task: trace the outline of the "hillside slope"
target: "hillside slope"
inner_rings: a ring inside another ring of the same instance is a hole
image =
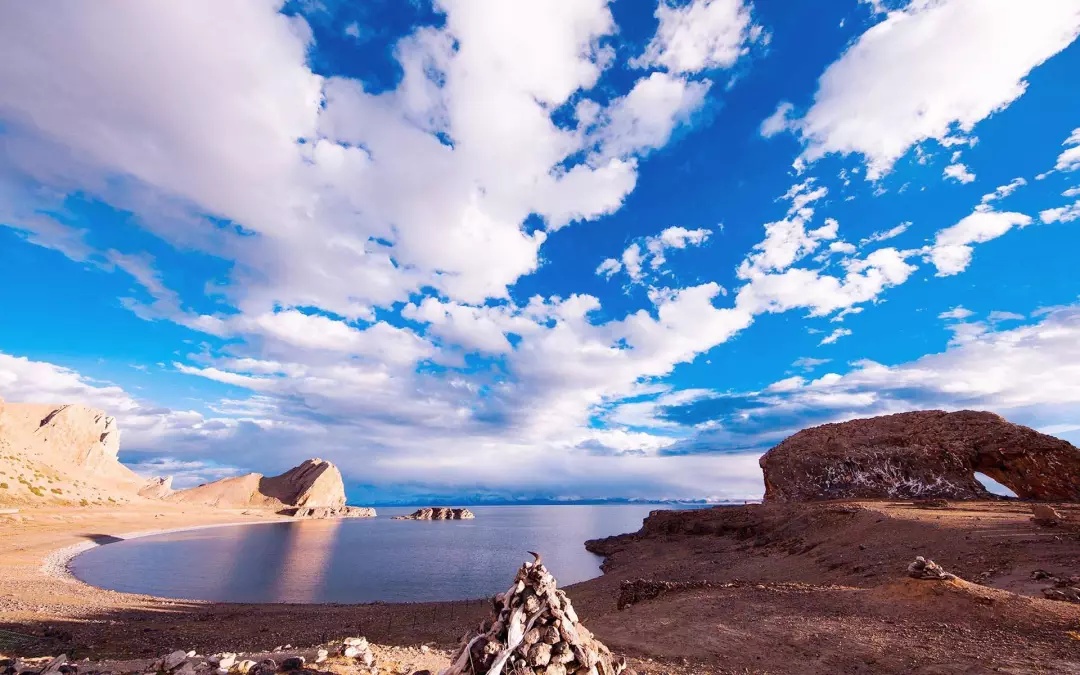
[[[0,399],[0,504],[117,503],[138,499],[137,493],[145,481],[118,461],[119,433],[115,419],[98,410],[80,405],[63,405],[7,403]]]

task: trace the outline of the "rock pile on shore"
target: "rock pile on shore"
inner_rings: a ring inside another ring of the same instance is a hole
[[[438,507],[436,508],[421,508],[408,515],[392,517],[395,520],[458,520],[471,519],[475,518],[475,514],[466,508],[454,508]]]
[[[947,580],[956,579],[955,575],[947,572],[938,564],[932,560],[927,559],[922,556],[917,556],[915,560],[908,565],[907,572],[909,577],[925,580]]]
[[[480,625],[478,633],[464,639],[449,668],[441,671],[440,675],[496,675],[507,674],[564,675],[618,675],[626,669],[625,660],[616,657],[581,624],[568,596],[557,588],[557,582],[542,563],[539,555],[533,554],[537,561],[523,563],[509,589],[493,598],[493,614]]]
[[[277,673],[287,673],[291,675],[335,675],[335,671],[363,674],[380,672],[366,638],[346,638],[340,643],[307,650],[295,650],[288,645],[263,654],[242,654],[226,652],[203,656],[193,651],[177,650],[155,659],[142,659],[93,663],[85,661],[71,662],[66,655],[32,659],[6,659],[0,662],[0,675],[136,675],[146,673],[156,673],[160,675],[273,675]]]

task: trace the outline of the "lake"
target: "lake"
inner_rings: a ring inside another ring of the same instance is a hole
[[[392,521],[391,516],[410,513],[414,508],[380,508],[375,519],[308,520],[211,528],[137,538],[97,547],[77,556],[69,565],[76,577],[97,587],[171,598],[235,602],[337,603],[446,601],[484,597],[505,590],[521,563],[532,558],[525,551],[538,550],[561,586],[598,577],[601,558],[584,550],[585,540],[638,530],[649,511],[664,507],[652,505],[557,506],[470,506],[477,519],[462,521]]]

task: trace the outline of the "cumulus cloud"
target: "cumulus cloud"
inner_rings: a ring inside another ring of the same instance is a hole
[[[662,67],[675,73],[691,73],[709,69],[724,69],[732,67],[748,51],[751,43],[768,39],[763,27],[753,22],[751,5],[743,0],[694,0],[679,4],[665,0],[659,0],[655,15],[659,23],[656,33],[640,56],[631,61],[631,65],[641,68]]]
[[[948,276],[958,274],[967,268],[971,261],[973,252],[972,244],[981,243],[995,239],[1005,234],[1014,227],[1021,228],[1028,226],[1033,222],[1030,216],[1013,212],[999,212],[987,209],[979,209],[952,226],[938,232],[929,251],[929,257],[936,268],[938,276]]]
[[[836,343],[840,338],[852,335],[852,330],[841,328],[837,328],[820,341],[819,345],[828,345]]]
[[[1054,168],[1059,171],[1074,171],[1080,168],[1080,128],[1076,128],[1063,144],[1065,148],[1058,157]]]
[[[955,320],[962,321],[974,315],[972,311],[967,309],[962,306],[956,306],[951,309],[938,314],[939,319]]]
[[[976,177],[964,163],[954,163],[945,167],[943,174],[946,178],[953,180],[962,184],[967,184],[975,181]]]
[[[362,318],[428,284],[458,300],[475,302],[506,296],[508,285],[537,268],[545,229],[525,233],[521,223],[535,213],[552,229],[615,211],[636,183],[636,156],[663,145],[703,102],[709,84],[661,72],[644,76],[619,97],[598,99],[595,119],[577,129],[559,128],[551,112],[574,95],[592,89],[613,55],[598,40],[616,30],[606,1],[560,2],[526,16],[502,3],[447,3],[444,27],[421,27],[400,41],[394,53],[405,73],[396,90],[369,94],[357,80],[316,76],[305,63],[312,33],[302,19],[278,14],[279,2],[226,7],[213,3],[144,7],[130,12],[109,4],[80,6],[27,5],[7,15],[0,38],[0,109],[7,129],[6,173],[47,184],[54,190],[21,196],[83,191],[137,214],[142,225],[178,246],[198,248],[235,261],[233,280],[224,290],[243,311],[260,315],[276,306],[316,306],[349,318]],[[61,240],[72,233],[31,222],[31,216],[56,204],[23,204],[7,221],[34,238],[85,256]]]
[[[911,225],[911,222],[905,222],[887,230],[876,231],[869,236],[859,241],[859,246],[866,246],[867,244],[885,241],[899,236],[908,230]]]
[[[1080,200],[1072,204],[1067,206],[1048,209],[1040,212],[1040,220],[1044,223],[1069,222],[1080,219]]]
[[[767,136],[787,129],[797,134],[806,145],[800,162],[812,162],[830,153],[863,155],[867,165],[867,179],[879,179],[914,145],[930,139],[949,145],[961,135],[970,133],[980,121],[1010,105],[1026,91],[1028,73],[1072,43],[1080,32],[1080,7],[1071,0],[1049,0],[1036,5],[1020,4],[1007,0],[913,0],[905,8],[893,11],[862,34],[848,50],[822,74],[812,106],[801,116],[791,115],[791,107],[782,107],[761,129]]]
[[[667,261],[667,251],[685,249],[691,246],[699,246],[705,243],[713,232],[705,227],[692,230],[679,226],[674,226],[665,229],[657,235],[646,237],[639,241],[633,243],[625,249],[619,259],[611,258],[604,260],[597,269],[596,273],[610,279],[614,274],[624,271],[633,283],[641,283],[647,270],[659,271]]]
[[[762,449],[804,426],[917,409],[974,409],[995,411],[1013,421],[1068,436],[1080,426],[1080,307],[1075,305],[1051,310],[1037,323],[1001,330],[974,332],[950,343],[948,349],[892,366],[866,360],[859,361],[847,372],[831,372],[811,380],[796,376],[775,384],[763,391],[732,394],[723,414],[708,413],[717,430],[703,430],[698,436],[671,447],[669,452],[709,452],[716,448],[736,446]],[[692,404],[685,412],[694,413]]]
[[[984,195],[981,200],[981,204],[988,204],[992,202],[1007,198],[1009,196],[1019,188],[1027,185],[1027,181],[1021,177],[1017,177],[1007,184],[999,186],[992,192]]]

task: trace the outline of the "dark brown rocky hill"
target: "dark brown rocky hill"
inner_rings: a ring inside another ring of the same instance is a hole
[[[1068,442],[1007,421],[993,413],[973,411],[918,411],[817,426],[794,434],[766,453],[759,462],[764,472],[766,501],[803,501],[841,499],[982,499],[993,498],[973,475],[979,471],[1013,490],[1020,498],[1050,501],[1080,501],[1080,450]]]

